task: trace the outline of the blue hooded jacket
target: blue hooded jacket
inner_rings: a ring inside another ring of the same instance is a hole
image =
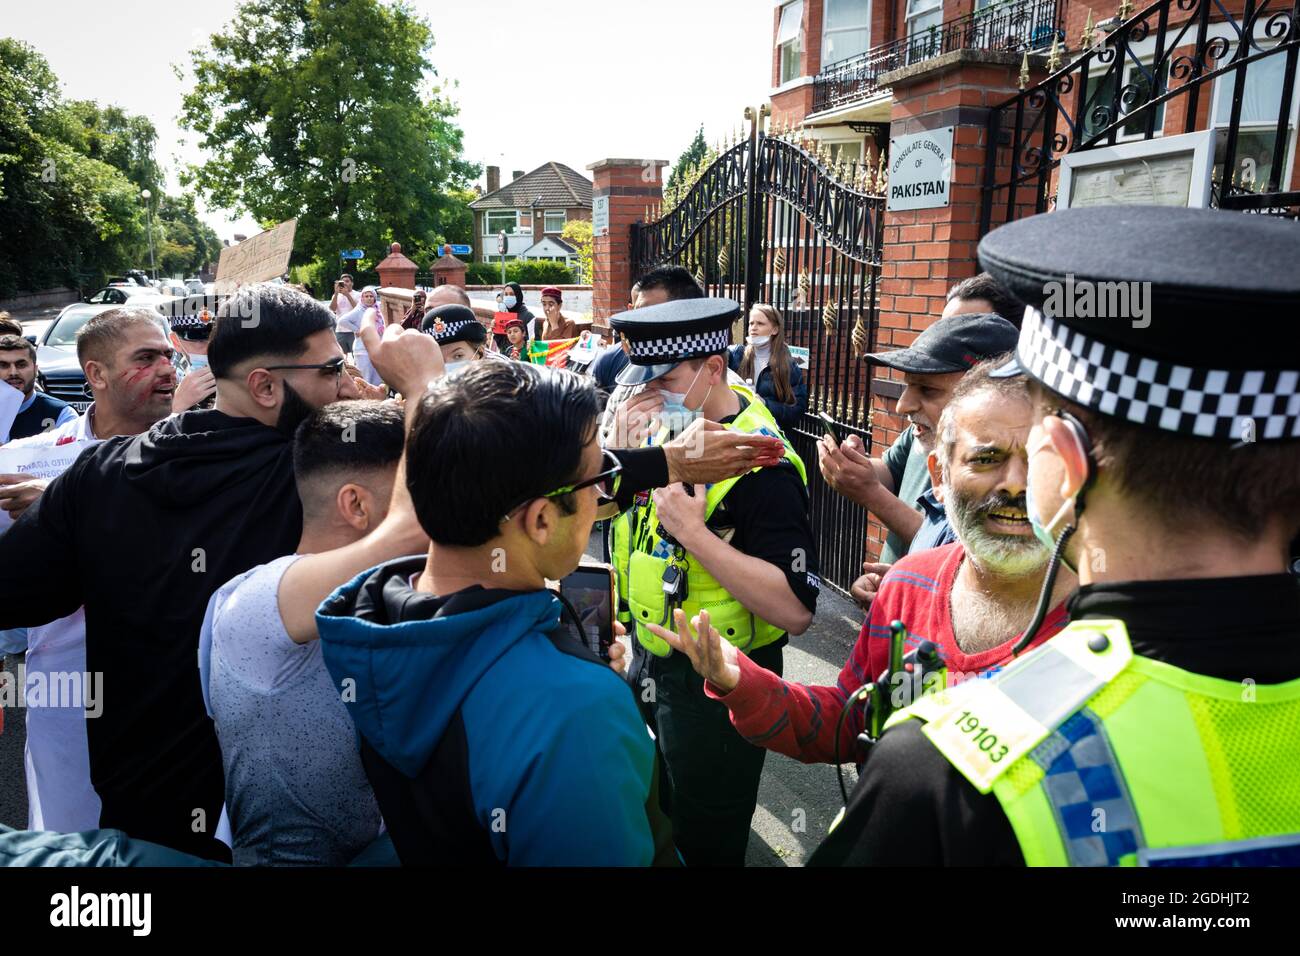
[[[550,591],[514,592],[467,589],[442,601],[409,588],[409,578],[423,568],[424,557],[403,559],[369,570],[334,592],[316,612],[324,659],[363,740],[384,762],[407,779],[403,786],[424,786],[422,774],[458,720],[463,726],[465,755],[450,765],[467,767],[467,780],[445,780],[435,773],[438,804],[468,791],[472,814],[499,862],[511,865],[649,865],[657,853],[649,815],[655,757],[653,745],[628,685],[575,641],[577,655],[560,650],[549,635],[561,626],[562,605]],[[391,814],[411,812],[386,805],[379,783],[375,789],[400,856],[404,850]],[[437,858],[456,863],[452,848]]]

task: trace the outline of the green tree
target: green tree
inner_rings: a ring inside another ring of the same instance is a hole
[[[704,138],[702,124],[692,141],[679,157],[678,161],[671,170],[665,183],[665,190],[671,190],[680,185],[680,181],[683,175],[700,167],[709,151],[709,147]]]
[[[143,210],[136,185],[116,166],[87,154],[78,112],[61,101],[58,83],[46,60],[33,48],[17,40],[0,37],[0,224],[0,295],[63,283],[90,285],[102,280],[104,274],[134,264],[133,255],[145,242]]]
[[[591,284],[594,273],[593,266],[593,226],[590,220],[567,220],[561,232],[561,237],[576,249],[578,254],[582,282]]]
[[[363,0],[256,0],[241,5],[233,22],[206,47],[191,54],[196,84],[183,101],[181,124],[197,133],[208,158],[184,176],[215,206],[246,211],[266,226],[298,216],[294,263],[336,261],[340,248],[363,247],[372,266],[394,239],[413,249],[430,246],[463,222],[463,202],[455,191],[466,188],[480,170],[460,159],[462,133],[453,121],[458,110],[427,77],[435,72],[427,58],[433,44],[430,26],[405,4]]]

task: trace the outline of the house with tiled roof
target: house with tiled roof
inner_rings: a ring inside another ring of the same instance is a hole
[[[575,219],[591,220],[592,216],[592,183],[585,176],[564,164],[551,161],[527,173],[515,171],[509,184],[500,185],[500,167],[486,167],[486,192],[468,204],[474,215],[474,261],[499,262],[498,237],[501,231],[507,232],[508,248],[505,258],[559,259],[572,265],[576,260],[576,252],[560,235],[566,222]]]

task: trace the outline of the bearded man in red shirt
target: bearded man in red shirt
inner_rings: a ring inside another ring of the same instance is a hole
[[[862,758],[857,736],[864,730],[865,708],[855,706],[837,734],[838,719],[850,695],[888,669],[891,621],[901,620],[908,630],[907,651],[926,639],[934,643],[947,671],[947,685],[995,672],[1012,659],[1012,649],[1033,617],[1049,552],[1033,535],[1025,510],[1027,467],[1026,443],[1033,411],[1023,378],[999,379],[989,375],[1002,361],[998,357],[974,367],[958,384],[940,420],[936,446],[928,461],[933,485],[944,504],[958,539],[956,543],[904,556],[884,576],[853,651],[834,686],[809,686],[785,680],[756,664],[710,628],[704,611],[688,625],[680,609],[674,615],[677,633],[651,626],[652,630],[690,658],[697,672],[706,678],[705,693],[727,705],[735,728],[749,742],[809,763]],[[1068,622],[1064,600],[1077,586],[1077,578],[1062,566],[1054,586],[1051,605],[1030,646],[1046,641]]]

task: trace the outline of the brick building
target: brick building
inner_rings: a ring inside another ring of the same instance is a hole
[[[560,237],[564,224],[571,220],[590,220],[592,216],[592,182],[580,173],[561,163],[551,161],[530,172],[514,171],[512,180],[503,186],[500,182],[500,168],[495,166],[486,167],[486,188],[483,194],[468,204],[474,215],[474,261],[499,262],[498,237],[501,231],[507,232],[509,247],[505,258],[561,258],[573,265],[577,252]]]
[[[1117,3],[1100,0],[790,0],[774,3],[771,90],[772,128],[804,127],[809,137],[826,146],[832,160],[878,162],[879,149],[886,144],[894,96],[882,76],[962,48],[1046,54],[1056,37],[1064,62],[1080,49],[1088,20],[1094,24],[1093,39],[1100,40],[1121,23],[1117,12],[1136,13],[1136,5],[1120,11]],[[1255,166],[1254,173],[1265,179],[1275,137],[1266,103],[1274,101],[1283,78],[1280,56],[1252,71],[1247,82],[1239,158]],[[1219,83],[1213,96],[1200,98],[1195,128],[1226,127],[1231,84]],[[1188,100],[1176,97],[1157,117],[1157,134],[1182,132]],[[1125,64],[1124,84],[1137,83],[1147,92],[1153,84],[1141,75],[1140,63],[1154,60],[1154,37],[1136,47],[1138,61]],[[925,107],[985,105],[954,90],[936,90]],[[1227,23],[1210,23],[1208,36],[1234,39],[1233,27]],[[1294,145],[1288,143],[1285,182],[1294,179]],[[1240,18],[1245,0],[1228,0],[1223,9]],[[1169,12],[1171,25],[1193,16],[1174,5]],[[1086,92],[1091,98],[1105,80],[1095,76]],[[1136,124],[1121,139],[1141,136]],[[1190,52],[1195,29],[1185,37]]]
[[[771,126],[776,131],[797,127],[836,162],[869,162],[874,168],[890,137],[948,126],[955,128],[950,203],[943,208],[887,212],[883,221],[876,330],[870,347],[880,350],[907,346],[941,313],[949,286],[977,272],[976,248],[981,232],[981,206],[989,152],[985,124],[991,110],[1017,94],[1024,65],[1031,85],[1045,77],[1054,39],[1061,65],[1070,63],[1085,46],[1099,44],[1142,6],[1081,0],[790,0],[773,4]],[[1285,56],[1272,56],[1251,65],[1243,80],[1233,175],[1266,181],[1272,176],[1280,127],[1283,135],[1281,189],[1300,190],[1295,144],[1300,88],[1283,97]],[[1202,7],[1170,2],[1163,11],[1173,49],[1157,53],[1158,29],[1128,45],[1122,81],[1126,96],[1121,115],[1137,112],[1149,99],[1186,81],[1186,63],[1196,53],[1197,24],[1179,36],[1178,30]],[[1211,81],[1199,97],[1179,95],[1138,114],[1117,134],[1117,142],[1144,139],[1149,120],[1155,137],[1215,129],[1215,180],[1222,181],[1235,78],[1230,72]],[[872,369],[872,452],[881,454],[907,425],[893,412],[902,376],[887,369]],[[1111,102],[1115,75],[1098,69],[1062,99],[1062,108],[1077,112],[1080,94],[1088,104]],[[1243,21],[1244,0],[1230,0],[1207,15],[1206,40],[1222,39],[1224,49],[1231,51],[1239,35],[1228,17]],[[867,554],[878,555],[886,531],[872,519],[867,526]],[[998,144],[996,169],[1005,177],[1010,157],[1008,130],[1003,129]],[[1033,213],[1033,195],[1026,193],[1012,203],[1016,217]],[[1266,50],[1280,38],[1266,34],[1261,21],[1253,35],[1259,49]],[[1161,55],[1167,74],[1154,79],[1141,71]],[[1000,192],[989,224],[994,227],[1008,215]],[[1087,118],[1075,135],[1085,141],[1095,128]],[[1290,102],[1288,121],[1279,125],[1279,104]],[[1054,194],[1059,169],[1049,175],[1049,194]],[[1087,22],[1094,24],[1090,43],[1084,41]],[[1187,111],[1195,101],[1196,115],[1189,124]]]

